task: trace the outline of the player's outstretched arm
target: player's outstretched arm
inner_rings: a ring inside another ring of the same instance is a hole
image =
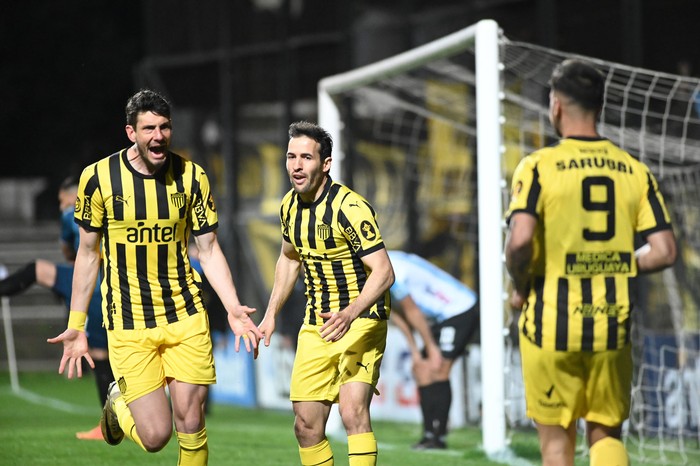
[[[239,351],[241,339],[248,352],[255,351],[262,335],[257,327],[249,316],[257,310],[240,303],[229,267],[218,241],[215,231],[195,236],[195,240],[199,253],[199,259],[205,275],[227,311],[229,325],[236,336],[235,341],[235,350]]]
[[[84,330],[79,330],[75,328],[70,328],[71,324],[69,322],[69,327],[62,333],[56,337],[47,339],[47,342],[53,344],[63,343],[63,353],[59,367],[59,374],[63,374],[67,365],[68,369],[68,379],[73,378],[74,374],[78,377],[83,377],[81,358],[85,358],[88,362],[91,368],[95,367],[94,363],[88,352],[88,345],[86,336]],[[73,313],[78,311],[70,311]]]
[[[264,317],[259,327],[264,337],[264,343],[266,347],[270,345],[271,337],[275,330],[275,318],[292,292],[299,275],[301,267],[301,260],[296,250],[291,243],[283,239],[280,255],[276,264],[273,288],[271,294]]]
[[[75,372],[78,377],[82,377],[82,369],[81,358],[85,358],[93,369],[95,364],[88,352],[87,339],[84,330],[89,303],[95,287],[100,265],[100,249],[101,233],[91,232],[80,227],[80,242],[76,257],[72,284],[71,307],[67,329],[56,337],[47,339],[47,342],[54,344],[63,343],[64,350],[59,369],[59,373],[63,373],[68,364],[68,377],[72,378]]]

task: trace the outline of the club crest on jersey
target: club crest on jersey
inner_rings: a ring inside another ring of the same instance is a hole
[[[360,228],[362,233],[362,234],[366,240],[371,241],[375,239],[376,237],[376,233],[374,227],[371,223],[367,221],[363,221]]]
[[[74,209],[76,213],[80,212],[81,208],[81,202],[79,197],[76,197],[75,205],[75,209]]]
[[[325,224],[321,224],[317,226],[317,235],[320,239],[324,241],[330,237],[331,227]]]
[[[208,200],[208,205],[209,209],[213,212],[216,212],[216,209],[214,199],[212,194],[210,193]]]
[[[186,200],[186,195],[185,193],[181,193],[177,192],[179,193],[172,193],[171,196],[171,202],[175,207],[179,209],[183,207],[184,207]]]

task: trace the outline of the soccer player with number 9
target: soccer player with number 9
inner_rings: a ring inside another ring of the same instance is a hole
[[[585,418],[587,440],[590,447],[591,465],[628,465],[629,461],[621,437],[621,426],[629,414],[632,373],[630,341],[631,312],[634,306],[635,278],[639,272],[653,272],[672,265],[676,257],[676,246],[669,215],[655,179],[648,167],[608,140],[599,136],[596,126],[604,100],[605,80],[601,73],[589,63],[574,58],[563,62],[554,69],[550,80],[549,119],[561,139],[555,144],[532,153],[521,161],[513,176],[511,202],[506,216],[509,228],[505,251],[507,267],[512,279],[511,306],[522,311],[519,322],[522,363],[528,416],[536,422],[544,465],[573,465],[577,419]],[[645,254],[634,254],[636,234],[649,245]]]

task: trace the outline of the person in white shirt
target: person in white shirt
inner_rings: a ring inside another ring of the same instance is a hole
[[[396,312],[392,313],[391,320],[405,335],[412,353],[413,373],[418,388],[423,420],[423,434],[421,440],[414,445],[413,449],[446,449],[447,424],[452,395],[449,374],[456,360],[464,353],[469,342],[479,326],[478,298],[474,291],[445,271],[417,255],[400,251],[388,251],[395,273],[395,281],[390,290]],[[419,349],[413,331],[418,333],[423,341],[423,350]]]

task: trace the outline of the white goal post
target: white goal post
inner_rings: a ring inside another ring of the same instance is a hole
[[[340,113],[333,95],[358,86],[378,78],[397,74],[406,69],[415,67],[475,44],[477,49],[476,83],[478,122],[478,165],[479,195],[491,199],[501,200],[502,187],[501,163],[500,106],[498,37],[499,33],[497,23],[491,20],[483,20],[477,24],[388,59],[321,80],[318,86],[319,124],[330,133],[334,141],[333,162],[331,174],[334,179],[343,180],[342,169],[344,154]],[[480,308],[489,311],[481,313],[481,335],[503,335],[502,311],[504,299],[502,262],[492,259],[502,255],[502,242],[492,240],[502,236],[502,205],[497,201],[490,209],[479,209],[480,269]],[[481,341],[482,369],[482,412],[483,446],[486,454],[498,456],[506,450],[503,362],[504,358],[504,346],[502,338],[486,338]]]

